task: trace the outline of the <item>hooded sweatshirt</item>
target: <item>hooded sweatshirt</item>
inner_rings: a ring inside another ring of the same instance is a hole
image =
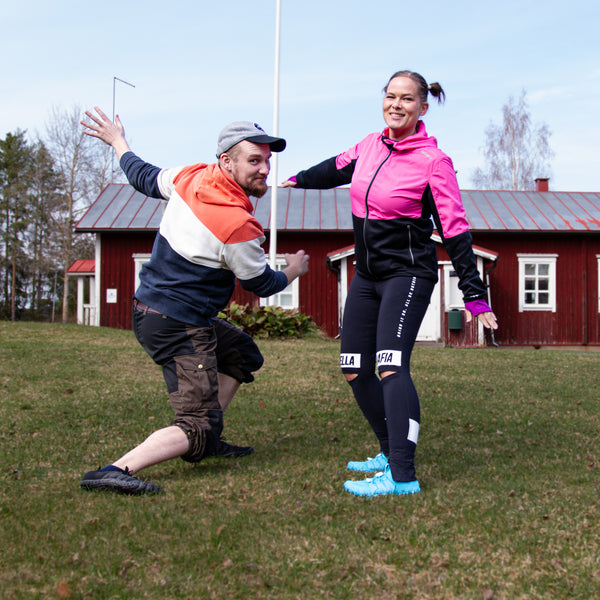
[[[296,185],[301,188],[324,189],[350,183],[350,191],[355,243],[356,269],[363,277],[373,280],[382,280],[396,276],[416,276],[438,281],[438,270],[435,244],[431,238],[434,222],[459,278],[459,286],[466,302],[486,297],[486,290],[477,270],[467,221],[452,161],[438,148],[436,139],[427,135],[424,123],[419,121],[416,133],[399,141],[390,140],[388,127],[381,133],[373,133],[348,150],[296,175]]]
[[[251,214],[253,207],[247,195],[237,183],[222,172],[218,164],[201,164],[162,170],[144,161],[130,151],[121,156],[120,164],[130,183],[136,190],[149,196],[168,200],[154,244],[150,260],[141,269],[139,286],[135,294],[137,299],[168,317],[197,326],[208,326],[215,315],[227,305],[233,292],[236,277],[243,288],[260,296],[268,296],[283,290],[288,284],[286,274],[270,269],[261,245],[265,241],[264,230]]]

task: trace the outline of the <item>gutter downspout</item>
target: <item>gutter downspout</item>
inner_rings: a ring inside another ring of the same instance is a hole
[[[490,284],[489,281],[489,273],[496,268],[499,257],[498,257],[488,269],[485,270],[485,284],[487,292],[487,297],[488,305],[491,307]],[[494,347],[498,347],[498,345],[495,341],[494,331],[490,327],[490,334],[491,342]]]

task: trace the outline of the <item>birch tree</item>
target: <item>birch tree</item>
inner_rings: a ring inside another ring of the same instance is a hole
[[[84,111],[78,106],[74,106],[69,110],[52,109],[47,125],[43,141],[54,161],[63,182],[63,198],[62,217],[56,221],[56,229],[60,237],[62,250],[63,293],[62,322],[68,321],[68,285],[67,270],[75,259],[84,257],[75,255],[74,225],[108,182],[110,166],[106,151],[90,137],[84,135],[80,122]]]
[[[517,99],[511,96],[502,108],[503,119],[502,124],[498,125],[491,122],[485,132],[485,144],[483,151],[485,167],[476,169],[472,176],[473,185],[481,189],[496,189],[529,190],[535,189],[535,178],[550,177],[550,162],[554,155],[550,145],[551,133],[547,124],[534,124],[528,107],[525,89]]]

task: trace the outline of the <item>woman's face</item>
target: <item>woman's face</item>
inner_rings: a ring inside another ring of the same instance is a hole
[[[383,103],[383,117],[389,128],[389,136],[391,140],[399,141],[415,133],[418,120],[427,112],[428,103],[421,102],[418,90],[418,84],[408,77],[400,76],[390,80]]]

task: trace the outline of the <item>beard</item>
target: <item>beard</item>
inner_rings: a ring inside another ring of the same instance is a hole
[[[241,186],[242,188],[248,196],[252,196],[258,198],[264,196],[268,188],[265,180],[260,179],[253,182],[246,186]]]

